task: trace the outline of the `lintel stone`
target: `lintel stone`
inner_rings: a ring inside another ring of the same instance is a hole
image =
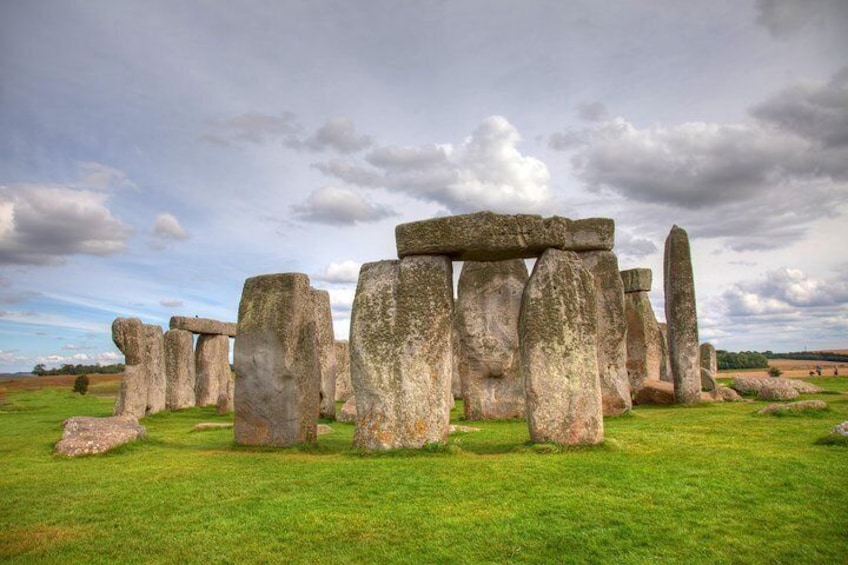
[[[234,323],[228,323],[206,318],[174,316],[170,318],[169,329],[178,329],[188,331],[196,334],[219,335],[226,335],[230,337],[235,337],[237,325]]]
[[[650,292],[652,284],[652,273],[651,269],[643,268],[637,268],[621,271],[620,273],[624,288],[624,293],[641,292],[639,291]]]

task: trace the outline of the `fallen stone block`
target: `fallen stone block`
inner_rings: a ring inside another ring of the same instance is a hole
[[[146,428],[138,423],[137,419],[132,416],[125,415],[102,418],[88,417],[75,417],[67,419],[63,423],[64,430],[62,439],[55,445],[54,452],[58,454],[73,457],[85,455],[92,455],[104,453],[121,445],[146,437]]]

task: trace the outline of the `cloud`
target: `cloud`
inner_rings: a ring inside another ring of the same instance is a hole
[[[833,25],[838,28],[845,29],[844,25],[838,25],[848,22],[848,5],[842,0],[758,0],[756,5],[757,15],[756,22],[765,27],[773,37],[780,39],[787,39],[814,25],[818,27]]]
[[[163,249],[170,243],[189,239],[190,235],[185,231],[176,217],[169,213],[159,213],[156,217],[152,235],[151,246],[155,249]]]
[[[277,116],[254,112],[248,112],[215,124],[219,133],[204,135],[203,140],[220,145],[228,145],[232,142],[238,142],[260,144],[279,141],[288,146],[300,147],[303,127],[298,122],[296,116],[288,111]]]
[[[334,118],[326,121],[315,133],[312,137],[305,142],[307,147],[316,150],[332,149],[345,154],[354,153],[372,146],[372,140],[370,136],[357,134],[353,121],[349,118]]]
[[[104,191],[112,189],[123,189],[125,188],[137,190],[137,185],[131,181],[124,172],[109,166],[94,162],[83,162],[79,166],[82,177],[81,183],[84,188],[93,190]]]
[[[89,351],[97,349],[95,346],[79,346],[72,344],[67,344],[62,346],[62,350],[69,351]]]
[[[133,235],[133,229],[113,216],[107,205],[108,195],[86,190],[79,190],[59,185],[15,185],[11,187],[0,187],[0,265],[19,264],[40,265],[61,263],[68,255],[80,254],[107,256],[123,251],[127,240]]]
[[[811,313],[817,312],[821,315],[837,315],[841,312],[848,313],[848,283],[843,280],[829,280],[810,277],[801,270],[783,267],[779,269],[770,271],[758,280],[736,283],[723,293],[725,312],[730,316],[798,315],[801,310]]]
[[[373,203],[360,194],[350,189],[330,186],[326,186],[315,190],[308,196],[305,202],[291,207],[297,218],[304,221],[334,225],[352,225],[377,221],[397,215],[395,211],[388,207]]]
[[[609,113],[606,107],[603,103],[595,101],[596,102],[582,103],[577,105],[576,110],[578,117],[582,120],[592,122],[598,122],[607,120],[609,117]]]
[[[624,230],[620,229],[616,229],[615,252],[621,258],[625,258],[637,260],[645,258],[657,252],[658,248],[654,242],[645,238],[636,237]]]
[[[312,276],[316,280],[331,283],[357,283],[358,281],[361,264],[351,260],[347,260],[340,263],[331,262],[321,274]]]
[[[177,299],[164,299],[159,301],[160,305],[167,308],[180,308],[184,307],[184,301]]]
[[[459,213],[487,209],[503,212],[541,212],[551,203],[550,174],[545,164],[537,159],[521,154],[516,147],[521,139],[517,129],[503,117],[492,116],[483,120],[467,139],[458,145],[434,144],[407,147],[397,146],[376,147],[364,158],[367,163],[333,162],[315,165],[320,171],[349,183],[369,188],[382,187],[417,199],[442,205],[453,213]]]

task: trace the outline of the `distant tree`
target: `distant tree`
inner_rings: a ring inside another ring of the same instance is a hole
[[[38,364],[33,368],[32,373],[37,376],[42,376],[48,373],[45,365],[43,364]]]
[[[89,382],[89,377],[84,374],[78,376],[75,380],[73,387],[73,392],[83,395],[87,393]]]
[[[774,377],[780,377],[782,374],[782,370],[775,366],[771,366],[773,367],[769,367],[768,372],[769,376]]]

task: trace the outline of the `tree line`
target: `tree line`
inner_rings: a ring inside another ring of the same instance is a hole
[[[33,368],[32,373],[37,376],[76,374],[76,375],[89,374],[112,374],[125,372],[125,364],[102,365],[66,364],[53,369],[47,369],[44,364],[38,364]]]
[[[753,351],[731,352],[723,350],[716,350],[718,369],[737,369],[764,368],[768,368],[768,357],[763,353]]]

